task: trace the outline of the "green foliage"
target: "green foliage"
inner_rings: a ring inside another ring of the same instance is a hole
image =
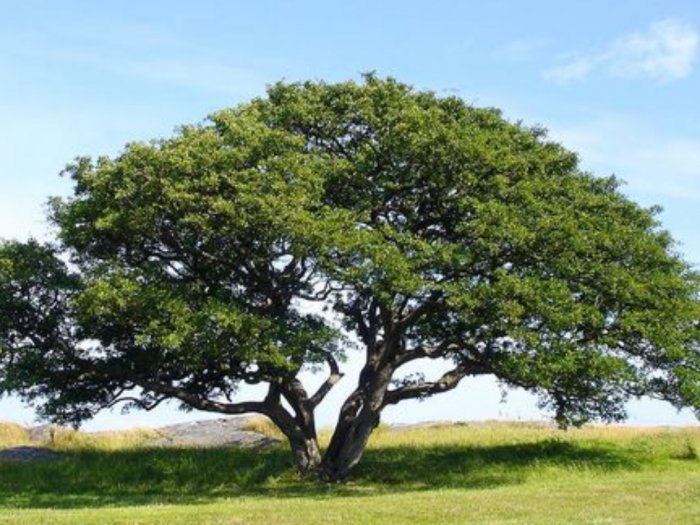
[[[536,391],[561,425],[579,425],[591,419],[616,420],[624,417],[624,403],[630,396],[651,395],[682,406],[700,407],[699,277],[677,253],[671,237],[659,225],[653,209],[643,209],[620,194],[615,178],[600,179],[579,170],[576,155],[548,139],[543,130],[507,122],[496,109],[483,109],[368,74],[363,82],[274,84],[264,97],[217,113],[201,125],[183,127],[170,139],[128,145],[116,158],[78,159],[64,172],[76,182],[73,197],[52,200],[51,219],[60,232],[57,247],[4,242],[0,249],[0,390],[43,401],[43,415],[76,423],[121,400],[146,409],[166,398],[177,398],[187,407],[240,412],[252,406],[229,403],[241,382],[271,386],[266,402],[253,405],[280,425],[295,415],[284,434],[313,434],[313,404],[295,377],[305,367],[317,368],[351,348],[343,333],[365,345],[369,381],[359,380],[357,392],[377,414],[385,404],[446,391],[467,375],[493,374],[505,383]],[[410,360],[429,357],[454,361],[455,371],[437,382],[401,381],[399,367]],[[334,310],[340,323],[307,312],[308,300]],[[280,392],[295,412],[281,417]],[[138,386],[137,398],[122,396]]]

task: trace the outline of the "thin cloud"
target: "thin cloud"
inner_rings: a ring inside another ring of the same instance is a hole
[[[208,49],[199,47],[177,39],[165,32],[149,31],[139,26],[126,26],[102,34],[94,31],[83,32],[71,39],[64,36],[55,37],[55,41],[40,35],[15,35],[14,41],[22,45],[12,45],[12,39],[0,34],[0,47],[6,58],[21,61],[23,70],[44,71],[47,63],[77,66],[89,70],[156,83],[232,97],[249,97],[264,91],[265,79],[256,70],[236,63],[227,57],[222,57]]]
[[[667,199],[691,202],[700,202],[700,141],[693,137],[668,135],[637,119],[614,116],[610,116],[571,126],[552,126],[551,136],[573,150],[579,152],[585,169],[590,169],[598,175],[616,174],[627,183],[627,188],[636,195],[643,195],[652,200]]]
[[[264,80],[254,72],[244,68],[232,66],[223,62],[209,61],[186,58],[157,58],[149,60],[127,61],[115,62],[107,67],[115,73],[138,77],[148,80],[223,94],[237,96],[248,96],[260,92],[264,87]]]
[[[601,70],[613,77],[628,78],[650,78],[663,83],[688,77],[692,72],[697,55],[700,36],[696,28],[689,24],[675,19],[666,19],[652,24],[646,31],[632,33],[617,39],[600,52],[580,55],[561,65],[544,71],[545,79],[558,83],[566,83],[583,78],[595,70]]]
[[[541,52],[548,42],[546,39],[533,37],[512,40],[497,48],[492,53],[494,57],[507,60],[513,62],[523,62],[535,59]]]
[[[561,66],[548,70],[544,72],[544,77],[548,80],[561,84],[567,83],[584,77],[590,73],[600,62],[599,57],[594,57],[584,56],[575,59]]]

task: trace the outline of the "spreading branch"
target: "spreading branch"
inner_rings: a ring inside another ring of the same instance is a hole
[[[319,405],[334,386],[343,378],[344,374],[340,372],[340,371],[337,361],[332,354],[328,353],[326,355],[326,360],[330,369],[330,375],[318,389],[310,398],[309,401],[312,407],[315,407]]]
[[[482,365],[472,362],[463,362],[441,376],[437,381],[431,382],[424,382],[416,384],[411,384],[392,390],[387,391],[384,400],[384,405],[395,404],[407,399],[424,398],[439,393],[445,392],[454,389],[465,376],[488,373],[488,369]]]
[[[427,314],[432,310],[443,295],[441,291],[437,290],[430,293],[430,294],[421,304],[417,306],[398,321],[395,325],[400,329],[405,329],[411,326],[421,319],[420,318]]]
[[[112,408],[118,404],[123,403],[132,403],[137,406],[141,409],[147,411],[152,411],[164,401],[170,398],[170,396],[164,395],[157,398],[153,401],[149,403],[141,399],[134,397],[128,396],[122,397],[118,397],[105,405],[103,408]]]
[[[228,414],[241,414],[250,412],[254,412],[268,415],[271,411],[272,407],[263,401],[253,401],[234,403],[224,403],[201,397],[191,393],[183,389],[170,384],[147,380],[139,380],[134,382],[142,388],[170,398],[175,398],[192,407],[201,410],[225,413]]]
[[[395,365],[397,368],[411,361],[423,358],[436,359],[457,351],[465,345],[460,345],[450,340],[445,340],[437,345],[431,346],[422,345],[400,353],[395,357]]]
[[[302,299],[312,301],[324,301],[328,299],[333,293],[337,293],[343,291],[347,289],[347,287],[336,285],[330,281],[324,283],[322,288],[312,293],[308,293],[300,290],[296,292],[297,296]]]

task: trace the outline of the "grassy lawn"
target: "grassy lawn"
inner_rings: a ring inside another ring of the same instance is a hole
[[[700,429],[591,427],[563,433],[543,424],[491,423],[397,430],[378,429],[368,451],[349,482],[341,485],[327,486],[299,478],[291,469],[287,450],[281,449],[259,453],[241,450],[151,449],[142,447],[145,432],[89,437],[80,434],[60,436],[52,446],[66,457],[58,462],[35,464],[0,464],[0,524],[211,524],[302,525],[338,523],[389,524],[650,524],[700,524]],[[0,425],[0,447],[24,442],[23,429]]]

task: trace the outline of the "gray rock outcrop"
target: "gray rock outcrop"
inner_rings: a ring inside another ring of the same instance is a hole
[[[267,449],[279,445],[281,441],[256,432],[246,430],[248,422],[248,417],[231,417],[176,424],[158,428],[159,436],[148,443],[155,446],[173,446],[210,448],[225,447],[238,447],[260,449]]]
[[[45,448],[28,446],[20,446],[6,449],[0,450],[0,461],[21,462],[50,461],[60,459],[60,455]]]
[[[207,448],[234,447],[263,450],[275,447],[280,444],[280,440],[249,430],[251,419],[247,416],[240,416],[208,420],[204,420],[170,425],[154,429],[155,437],[143,444],[147,446],[164,447],[184,447]],[[39,446],[19,446],[0,450],[0,461],[25,462],[54,460],[60,458],[60,454]],[[73,430],[51,423],[28,428],[28,437],[31,444],[51,444],[60,435]]]

